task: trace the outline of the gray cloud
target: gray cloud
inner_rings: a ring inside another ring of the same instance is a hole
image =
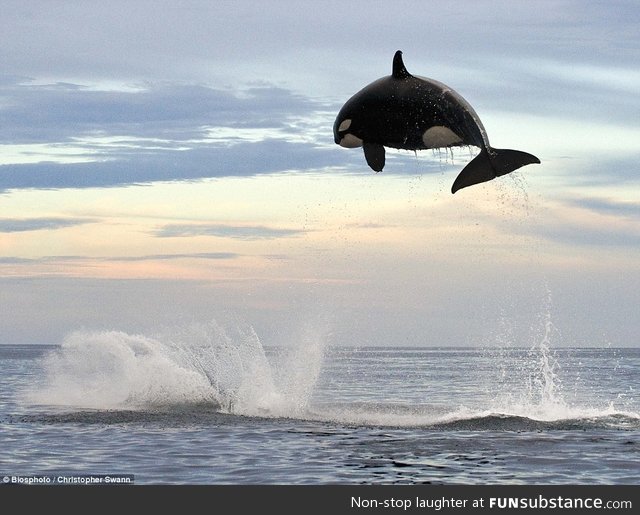
[[[194,181],[210,178],[247,176],[283,172],[301,173],[334,167],[342,174],[369,174],[373,173],[366,163],[361,149],[344,149],[336,145],[329,147],[280,139],[270,138],[253,142],[245,141],[228,145],[205,145],[187,150],[166,149],[113,151],[108,160],[77,163],[42,162],[38,163],[0,165],[0,192],[9,190],[28,189],[100,188],[147,184],[162,181]],[[405,151],[390,151],[388,155],[388,163],[384,174],[416,174],[416,160],[412,154]],[[426,152],[420,154],[419,171],[426,174],[460,170],[467,161],[454,165]]]
[[[116,155],[113,160],[84,163],[47,163],[0,165],[0,190],[33,188],[48,189],[108,187],[164,181],[185,181],[216,177],[249,176],[266,173],[290,171],[301,171],[349,163],[355,156],[342,154],[339,148],[330,149],[276,139],[254,142],[244,142],[229,146],[205,146],[186,151],[175,150],[131,151],[128,156]]]
[[[500,222],[501,229],[509,228],[514,234],[521,234],[566,245],[581,247],[581,249],[610,247],[627,249],[631,250],[640,248],[640,204],[636,202],[618,201],[610,199],[585,197],[559,199],[561,207],[555,214],[549,213],[544,220],[528,224],[514,223],[507,220]],[[598,221],[592,217],[584,220],[576,219],[565,215],[567,207],[571,211],[575,211],[575,207],[611,217],[606,221]]]
[[[210,253],[199,253],[177,254],[159,254],[140,256],[121,257],[113,258],[106,258],[106,260],[113,261],[150,261],[165,260],[188,259],[219,260],[237,259],[240,255],[240,254],[229,252],[214,252]]]
[[[631,231],[623,228],[607,226],[599,228],[587,227],[581,224],[569,223],[565,222],[556,225],[547,227],[541,230],[538,234],[544,238],[566,244],[582,246],[609,247],[627,247],[631,248],[640,246],[640,230]]]
[[[162,138],[177,142],[202,137],[205,126],[278,128],[286,128],[291,119],[323,108],[323,104],[298,95],[288,90],[273,86],[251,87],[233,92],[193,84],[189,85],[172,83],[143,84],[141,90],[127,91],[96,91],[77,84],[63,83],[40,85],[5,80],[4,85],[0,80],[0,92],[4,104],[0,110],[0,141],[4,143],[23,143],[62,142],[87,135],[121,135]]]
[[[273,228],[264,226],[238,226],[219,224],[169,224],[157,230],[154,234],[158,237],[176,237],[211,236],[238,239],[247,241],[256,240],[272,239],[295,236],[305,234],[303,230]]]
[[[8,233],[47,230],[53,230],[96,222],[94,219],[82,218],[32,218],[30,219],[0,219],[0,233]]]
[[[461,61],[466,64],[486,55],[486,61],[505,55],[553,57],[570,62],[580,57],[608,63],[621,63],[638,56],[638,47],[633,43],[637,35],[638,9],[632,0],[616,2],[615,8],[599,1],[565,0],[544,0],[536,4],[499,0],[458,3],[444,0],[432,0],[427,5],[417,0],[401,0],[391,3],[365,1],[326,1],[320,15],[314,2],[293,10],[287,1],[267,5],[257,0],[202,2],[165,2],[140,0],[135,3],[115,0],[108,3],[92,2],[64,5],[43,1],[35,2],[6,1],[3,5],[3,29],[0,33],[0,46],[6,67],[22,75],[37,73],[48,76],[54,68],[66,76],[73,75],[144,77],[191,76],[208,70],[211,75],[234,75],[234,66],[254,80],[267,68],[280,78],[327,65],[322,55],[343,56],[338,65],[338,76],[351,60],[367,66],[359,57],[385,51],[392,45],[401,48],[413,47],[429,61]],[[617,26],[614,38],[611,31],[611,25]]]
[[[589,197],[590,198],[567,199],[566,202],[575,206],[587,209],[601,214],[618,216],[639,221],[640,223],[640,202],[632,202],[609,199]]]
[[[326,115],[327,105],[274,86],[252,87],[236,93],[194,85],[148,85],[143,91],[93,91],[74,84],[35,86],[12,83],[0,88],[6,102],[0,109],[0,142],[8,145],[43,144],[54,145],[57,159],[64,161],[65,151],[69,157],[81,155],[84,163],[54,162],[54,157],[47,158],[46,149],[38,149],[40,162],[7,164],[0,166],[0,190],[31,188],[51,189],[119,186],[160,181],[195,180],[211,177],[251,175],[292,170],[301,171],[356,162],[354,156],[333,145],[332,119]]]
[[[577,176],[571,178],[571,180],[580,185],[595,186],[606,184],[618,183],[622,186],[635,189],[640,179],[640,153],[633,151],[625,155],[617,155],[610,153],[604,153],[600,158],[585,165],[580,169],[575,171]]]
[[[32,263],[34,259],[26,258],[22,258],[10,256],[0,256],[0,264],[14,265],[19,264],[25,264]]]
[[[136,256],[121,256],[107,257],[85,256],[45,256],[37,258],[23,258],[8,256],[0,257],[0,264],[25,264],[46,263],[95,262],[128,262],[151,261],[159,261],[189,259],[216,260],[230,260],[240,258],[241,254],[230,252],[213,252],[209,253],[192,253],[170,254],[156,254]]]
[[[535,4],[502,0],[470,2],[400,0],[390,3],[362,1],[326,2],[320,16],[313,7],[293,9],[285,2],[267,6],[256,0],[236,2],[91,2],[61,6],[48,2],[8,2],[10,6],[3,5],[3,29],[0,33],[0,57],[4,69],[16,76],[78,78],[98,82],[105,79],[126,84],[150,82],[216,83],[227,86],[268,81],[286,85],[311,97],[328,96],[340,99],[390,70],[391,57],[396,49],[404,49],[409,66],[415,73],[439,79],[488,107],[536,110],[567,107],[571,112],[607,112],[588,98],[613,100],[620,115],[625,102],[633,104],[632,111],[638,112],[638,102],[633,95],[612,95],[604,83],[585,80],[572,70],[581,63],[616,74],[615,70],[637,69],[640,51],[636,44],[639,15],[634,1],[618,1],[614,7],[596,0],[546,0]],[[554,64],[553,70],[538,65],[542,62]],[[586,86],[588,95],[580,92]]]

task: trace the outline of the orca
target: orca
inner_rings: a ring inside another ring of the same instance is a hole
[[[523,166],[541,162],[536,156],[523,151],[491,148],[486,131],[478,115],[467,101],[453,89],[438,81],[410,74],[405,67],[402,57],[402,52],[398,49],[393,58],[392,74],[372,82],[350,98],[339,111],[333,127],[335,143],[347,148],[363,147],[366,162],[376,172],[382,171],[385,165],[385,147],[415,151],[419,150],[460,146],[477,146],[481,152],[463,168],[452,185],[452,193],[469,186],[488,181],[511,172]]]

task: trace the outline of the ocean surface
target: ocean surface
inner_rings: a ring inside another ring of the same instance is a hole
[[[310,335],[294,346],[264,348],[252,328],[241,324],[223,326],[216,321],[148,336],[111,332],[79,332],[69,335],[61,345],[0,345],[0,475],[135,474],[135,484],[333,484],[337,483],[476,484],[639,484],[640,472],[640,348],[553,349],[549,341],[550,326],[532,346],[523,349],[507,345],[476,348],[341,347],[322,343],[322,338]]]

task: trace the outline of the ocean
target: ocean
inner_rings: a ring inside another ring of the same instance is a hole
[[[0,474],[7,476],[110,474],[133,475],[135,484],[280,484],[438,484],[442,485],[541,484],[638,484],[640,476],[640,348],[552,348],[548,324],[537,341],[525,348],[506,344],[474,348],[394,347],[354,347],[324,343],[323,336],[309,333],[295,345],[283,347],[264,346],[249,324],[211,322],[146,335],[83,331],[70,334],[61,345],[0,345]]]

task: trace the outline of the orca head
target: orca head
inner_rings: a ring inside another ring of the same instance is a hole
[[[363,138],[368,132],[363,120],[360,120],[361,116],[363,96],[370,96],[372,92],[368,91],[371,87],[380,88],[379,82],[388,80],[386,77],[373,83],[350,99],[343,107],[336,118],[334,125],[334,140],[336,144],[346,148],[354,148],[363,146]],[[392,74],[390,78],[393,81],[406,80],[414,77],[407,71],[402,58],[402,51],[399,50],[394,54],[392,66]],[[377,90],[374,97],[378,95]]]
[[[361,147],[364,141],[352,132],[354,121],[350,115],[343,115],[341,111],[334,124],[334,139],[335,143],[345,148],[354,148]]]

